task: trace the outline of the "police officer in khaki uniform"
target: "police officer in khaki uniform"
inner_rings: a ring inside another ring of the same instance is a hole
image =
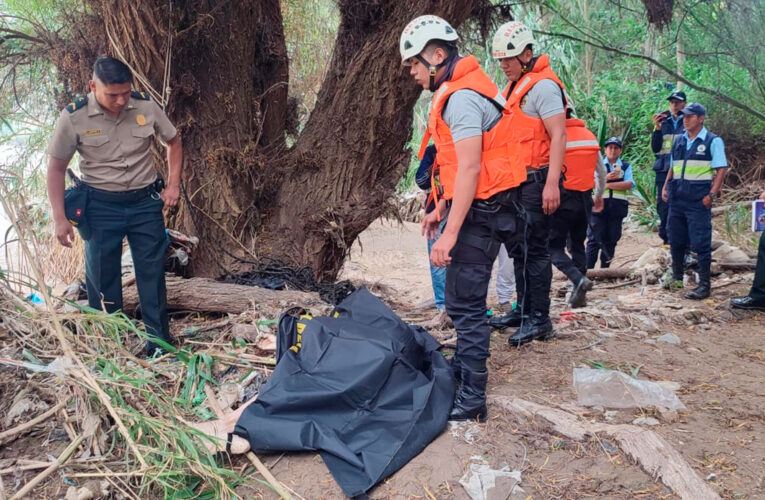
[[[79,96],[61,112],[48,151],[50,156],[47,179],[48,191],[54,217],[56,237],[63,246],[70,247],[74,237],[73,226],[65,215],[64,204],[65,171],[75,151],[79,153],[79,164],[83,183],[81,188],[87,192],[87,203],[84,209],[83,221],[89,230],[80,232],[85,240],[87,293],[90,307],[113,312],[122,309],[121,258],[123,238],[127,236],[132,255],[143,320],[148,333],[170,343],[164,272],[164,256],[169,240],[164,227],[163,208],[172,209],[178,204],[182,159],[182,147],[179,135],[162,110],[144,93],[131,91],[132,74],[124,63],[111,57],[101,57],[94,63],[93,79],[89,83],[91,91],[87,96]],[[169,178],[166,188],[160,193],[150,147],[155,133],[166,144]],[[147,354],[154,354],[158,346],[148,341],[146,348]]]

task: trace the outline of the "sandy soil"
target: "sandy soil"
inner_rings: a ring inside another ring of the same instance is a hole
[[[670,423],[651,410],[606,411],[602,408],[577,409],[586,420],[630,424],[636,417],[655,416],[661,423],[651,428],[678,450],[694,470],[723,498],[765,498],[765,364],[763,360],[764,332],[760,314],[729,311],[728,297],[746,293],[752,273],[737,276],[741,283],[730,285],[727,277],[716,278],[713,296],[700,304],[660,290],[657,285],[614,286],[621,283],[600,282],[589,296],[589,305],[569,321],[559,315],[567,309],[561,295],[567,284],[557,272],[553,300],[553,316],[559,336],[556,340],[515,349],[506,344],[507,334],[495,332],[492,337],[489,394],[517,397],[555,407],[571,408],[578,400],[572,385],[572,368],[594,361],[618,368],[640,367],[639,379],[679,383],[678,395],[689,410]],[[521,470],[524,494],[509,496],[509,486],[497,487],[491,498],[676,498],[671,491],[624,455],[615,442],[594,439],[576,443],[531,424],[520,424],[497,404],[489,402],[490,419],[487,424],[462,424],[446,431],[409,464],[369,493],[372,498],[468,498],[459,481],[471,462]],[[416,313],[410,306],[431,296],[425,244],[417,224],[378,222],[362,235],[342,276],[385,286],[387,298],[404,318],[427,319],[429,314]],[[304,498],[342,498],[342,493],[316,453],[266,457],[278,478]],[[617,248],[616,265],[634,261],[646,248],[660,244],[657,235],[629,229]],[[668,332],[680,338],[680,344],[647,343]],[[452,331],[433,332],[442,338],[450,338]]]
[[[689,301],[651,285],[599,282],[589,296],[589,306],[568,317],[564,296],[567,283],[555,273],[552,314],[558,339],[514,349],[507,344],[507,333],[493,332],[491,346],[489,395],[515,397],[569,411],[588,421],[630,424],[636,417],[657,417],[659,424],[651,428],[677,449],[697,474],[723,498],[765,498],[765,331],[761,314],[731,311],[726,303],[731,296],[745,294],[752,279],[752,273],[716,277],[712,297],[702,302]],[[643,498],[677,498],[672,491],[628,458],[615,441],[595,437],[576,442],[549,430],[539,422],[518,420],[492,399],[487,424],[464,423],[449,427],[408,465],[370,491],[371,498],[468,499],[459,481],[472,463],[521,470],[523,492],[511,493],[512,482],[500,481],[488,497],[505,499],[592,498],[624,499]],[[426,250],[417,224],[378,222],[363,233],[342,273],[343,277],[367,284],[408,321],[427,321],[435,311],[417,312],[413,305],[432,296]],[[688,408],[674,419],[651,410],[617,410],[578,407],[572,380],[573,367],[597,363],[627,372],[639,369],[639,379],[676,383],[678,396]],[[340,490],[317,453],[261,455],[276,477],[292,490],[296,499],[344,498]],[[67,437],[53,432],[34,433],[0,450],[0,464],[35,449],[34,457],[57,456],[67,444]],[[632,262],[650,246],[658,246],[658,236],[628,229],[617,250],[616,265]],[[21,372],[7,372],[0,385],[0,414],[5,414],[15,391],[25,378]],[[269,489],[248,487],[238,490],[243,498],[274,498]],[[29,479],[34,472],[2,475],[6,487]],[[51,498],[62,498],[67,488],[57,479],[50,484]],[[679,345],[655,341],[666,332],[678,336]],[[453,342],[453,330],[431,331],[446,343]],[[249,464],[244,457],[235,457],[233,466],[241,471]],[[492,290],[489,301],[492,306],[496,300]]]

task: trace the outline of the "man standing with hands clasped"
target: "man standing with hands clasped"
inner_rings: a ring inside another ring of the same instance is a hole
[[[686,132],[674,139],[671,152],[672,167],[669,171],[662,193],[662,198],[669,203],[669,234],[672,263],[672,281],[668,284],[670,289],[683,288],[684,257],[688,247],[697,254],[699,282],[696,288],[685,294],[686,298],[697,300],[709,297],[711,290],[710,278],[712,225],[711,220],[711,207],[714,201],[719,198],[727,165],[723,140],[703,127],[707,110],[700,103],[690,103],[682,110]]]
[[[122,309],[121,258],[123,239],[127,236],[132,255],[143,320],[148,334],[172,344],[167,313],[164,268],[164,257],[168,242],[163,219],[163,208],[172,209],[178,204],[182,161],[182,147],[179,135],[162,110],[144,93],[131,90],[132,74],[123,62],[110,57],[101,57],[95,63],[89,94],[77,96],[61,113],[48,149],[49,159],[47,182],[57,238],[62,245],[70,248],[74,237],[73,227],[67,217],[64,204],[65,171],[74,153],[78,151],[84,197],[87,201],[77,210],[78,228],[85,241],[87,295],[90,307],[111,313]],[[154,166],[150,147],[155,134],[166,144],[169,169],[169,181],[164,191]],[[160,348],[150,340],[146,346],[146,355],[153,355]]]

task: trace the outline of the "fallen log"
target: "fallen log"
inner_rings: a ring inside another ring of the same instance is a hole
[[[236,314],[255,309],[277,313],[295,306],[310,308],[327,307],[317,293],[286,290],[278,291],[262,288],[219,282],[205,278],[184,279],[168,275],[166,279],[168,309],[183,310],[198,312],[214,312]],[[123,309],[129,314],[135,314],[139,304],[136,285],[133,283],[123,289]]]
[[[720,498],[687,463],[679,452],[660,436],[654,432],[634,425],[593,423],[581,420],[576,416],[562,410],[519,399],[500,396],[495,396],[491,400],[516,416],[525,419],[534,419],[536,423],[542,423],[539,418],[543,419],[553,431],[574,440],[580,441],[587,437],[602,433],[615,439],[620,448],[633,459],[653,478],[658,478],[675,493],[683,499],[692,500],[719,500]]]
[[[591,269],[587,271],[587,275],[588,279],[603,280],[624,279],[632,276],[633,270],[629,268],[608,268],[606,269]]]

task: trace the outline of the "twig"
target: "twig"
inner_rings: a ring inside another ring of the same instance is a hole
[[[635,279],[619,283],[614,285],[604,286],[598,286],[597,289],[614,289],[624,287],[641,282],[641,278],[637,278],[639,279]]]
[[[57,470],[67,461],[80,445],[86,437],[86,434],[82,434],[64,450],[61,455],[57,458],[55,462],[29,482],[12,497],[11,500],[19,499],[24,497],[40,483]]]
[[[52,408],[35,418],[25,423],[13,428],[0,433],[0,446],[5,445],[8,438],[12,437],[29,429],[52,416],[61,409],[66,406],[67,402],[63,401]]]
[[[599,337],[599,338],[589,344],[585,346],[568,350],[562,352],[575,352],[585,350],[595,346],[601,343],[606,340],[606,337]]]

